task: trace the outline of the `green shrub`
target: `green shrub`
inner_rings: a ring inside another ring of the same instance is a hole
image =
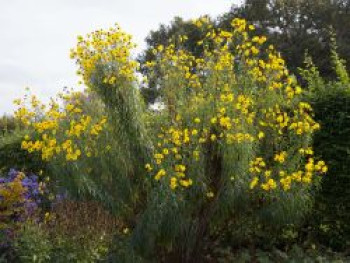
[[[347,249],[350,245],[350,141],[350,84],[348,74],[346,70],[344,62],[337,56],[334,45],[332,53],[333,65],[338,76],[338,80],[327,82],[322,79],[317,69],[312,63],[309,57],[307,61],[307,70],[302,71],[304,77],[307,81],[309,85],[309,92],[307,96],[314,109],[315,115],[315,119],[321,124],[321,130],[316,133],[314,139],[314,146],[315,150],[326,162],[329,166],[329,171],[326,177],[323,178],[320,192],[316,196],[314,213],[311,215],[312,219],[312,223],[315,227],[319,241],[330,246],[334,249]]]
[[[309,247],[305,247],[294,245],[290,249],[286,250],[282,250],[275,248],[269,250],[255,249],[249,249],[241,248],[240,250],[234,251],[226,250],[222,249],[218,251],[216,257],[211,260],[218,260],[216,262],[222,263],[233,262],[243,263],[248,262],[271,263],[278,263],[282,262],[287,263],[293,263],[302,262],[307,263],[320,262],[337,262],[339,263],[348,262],[350,258],[346,256],[339,253],[332,252],[325,249],[316,247],[314,244]]]
[[[42,225],[35,223],[37,222],[31,222],[29,221],[22,225],[21,229],[17,232],[17,237],[14,243],[15,250],[20,261],[20,262],[27,263],[37,262],[40,263],[49,262],[52,245],[49,239],[48,233]]]
[[[13,245],[14,252],[13,259],[17,258],[18,262],[60,262],[64,263],[69,262],[100,262],[107,259],[109,250],[112,245],[112,239],[115,234],[125,236],[122,230],[122,226],[118,225],[118,220],[103,209],[95,202],[83,202],[63,201],[55,205],[51,213],[46,213],[44,222],[27,221],[22,223],[14,238]]]
[[[21,170],[31,172],[38,173],[42,170],[45,170],[45,165],[38,154],[30,154],[26,151],[21,148],[21,144],[26,131],[15,131],[11,133],[8,133],[0,138],[0,173],[4,174],[11,169]]]
[[[48,219],[46,230],[49,234],[53,247],[51,255],[52,262],[97,262],[106,258],[111,245],[113,236],[118,232],[118,220],[107,212],[97,202],[79,202],[66,200],[54,206],[52,213]]]
[[[15,120],[16,119],[12,116],[2,115],[4,116],[0,117],[0,137],[5,135],[10,132],[12,132],[19,126],[19,122]]]

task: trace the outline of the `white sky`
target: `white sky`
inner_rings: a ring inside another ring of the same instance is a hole
[[[151,0],[145,1],[137,0],[7,0],[0,0],[0,115],[4,113],[12,113],[14,107],[12,103],[15,98],[23,97],[25,87],[30,87],[33,93],[45,100],[54,95],[64,87],[77,87],[77,78],[75,74],[76,68],[73,60],[69,60],[69,49],[75,46],[77,34],[83,35],[91,31],[101,28],[108,28],[118,22],[123,29],[134,36],[134,40],[139,46],[139,51],[145,46],[144,40],[150,30],[156,30],[160,23],[169,23],[176,16],[180,16],[186,19],[194,18],[204,14],[208,14],[214,17],[228,11],[232,4],[240,4],[242,0]]]

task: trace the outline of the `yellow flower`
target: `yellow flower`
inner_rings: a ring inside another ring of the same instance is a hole
[[[161,154],[158,153],[153,156],[157,159],[162,159],[165,157],[163,156],[165,155]]]
[[[265,137],[265,133],[261,131],[258,133],[258,138],[261,139]]]
[[[268,170],[264,172],[265,177],[270,177],[272,172],[269,170]]]
[[[46,212],[44,216],[44,218],[45,222],[49,221],[50,217],[50,213],[48,212]]]
[[[145,168],[148,172],[152,171],[152,167],[148,162],[145,166]]]
[[[159,181],[162,177],[166,175],[166,171],[164,169],[160,169],[156,175],[155,176],[155,180]]]
[[[166,148],[163,149],[163,154],[166,155],[170,154],[169,153],[169,150]]]
[[[186,180],[180,180],[180,185],[184,186],[182,187],[187,187],[191,186],[193,182],[191,181],[193,180],[190,179]]]
[[[226,108],[223,107],[219,109],[219,113],[221,114],[225,114],[226,112]]]
[[[161,52],[164,50],[164,46],[163,45],[159,45],[157,48],[158,51]]]
[[[181,172],[176,172],[176,175],[181,178],[184,178],[186,176],[185,173]]]
[[[214,193],[211,191],[210,191],[205,195],[209,198],[213,198],[214,197]]]
[[[175,165],[175,171],[180,172],[185,172],[186,170],[186,166],[184,165]]]
[[[321,170],[323,174],[324,173],[327,173],[328,169],[328,167],[327,166],[323,166]]]
[[[255,187],[258,183],[259,182],[259,178],[258,177],[254,177],[252,181],[250,183],[250,187],[249,185],[250,189],[256,188]]]
[[[302,90],[300,86],[297,86],[295,89],[295,94],[299,95],[300,94],[302,93]]]
[[[170,184],[170,188],[173,190],[175,190],[178,185],[177,182],[177,178],[175,177],[171,177]]]
[[[271,189],[269,184],[265,183],[263,184],[261,184],[261,188],[266,191],[269,191]]]
[[[275,155],[274,158],[275,161],[280,163],[284,163],[287,156],[287,153],[284,151],[283,151],[280,153]]]
[[[219,120],[219,122],[220,126],[221,126],[226,129],[230,129],[232,126],[231,121],[229,117],[222,117]]]

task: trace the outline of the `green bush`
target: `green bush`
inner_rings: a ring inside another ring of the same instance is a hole
[[[316,247],[314,244],[309,247],[301,247],[297,245],[293,245],[290,249],[286,250],[282,250],[275,248],[269,250],[255,249],[248,249],[242,248],[238,251],[222,250],[216,252],[218,252],[214,260],[218,260],[216,262],[222,263],[233,262],[243,263],[248,262],[271,263],[278,263],[282,262],[287,263],[293,263],[302,262],[306,263],[319,262],[338,262],[340,263],[347,262],[350,258],[339,253],[337,253],[320,248]]]
[[[118,232],[118,221],[95,202],[84,202],[62,201],[54,206],[53,210],[49,213],[45,213],[45,220],[41,222],[27,221],[22,223],[9,247],[13,253],[7,257],[20,262],[60,262],[64,263],[69,262],[98,262],[106,260],[109,249],[112,244],[112,237],[120,231],[120,235],[125,236],[120,227]]]
[[[34,222],[29,222],[29,221],[22,225],[21,229],[17,233],[18,236],[14,243],[14,247],[17,255],[20,261],[24,263],[34,262],[41,263],[48,262],[50,259],[50,253],[52,248],[52,244],[51,244],[49,239],[48,232],[40,225]]]
[[[113,235],[117,233],[118,221],[101,207],[97,202],[79,202],[66,200],[54,206],[52,213],[49,217],[46,229],[50,236],[50,241],[53,245],[51,256],[51,262],[97,262],[106,258],[109,248],[111,245]]]
[[[312,215],[312,220],[317,232],[317,237],[321,242],[339,250],[348,248],[350,245],[350,144],[350,84],[349,79],[344,62],[338,56],[334,48],[332,57],[335,70],[338,76],[338,80],[327,82],[322,79],[317,69],[308,57],[307,64],[307,70],[302,71],[304,78],[308,81],[309,87],[309,92],[307,96],[314,109],[315,119],[321,124],[321,130],[316,133],[314,139],[314,145],[315,151],[325,160],[329,167],[329,173],[323,178],[320,192],[316,196],[314,213]]]
[[[18,121],[12,116],[2,115],[4,116],[0,117],[0,137],[5,135],[9,132],[13,132],[16,128],[20,126]]]
[[[25,134],[25,131],[14,131],[11,133],[6,133],[4,136],[0,137],[0,173],[5,173],[12,169],[20,170],[37,173],[42,170],[45,170],[45,165],[38,154],[30,154],[26,151],[21,149],[21,145],[23,138]]]

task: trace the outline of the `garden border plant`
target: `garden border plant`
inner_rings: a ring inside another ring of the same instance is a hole
[[[107,30],[98,30],[84,37],[79,36],[77,47],[70,52],[79,67],[78,72],[87,88],[86,94],[73,93],[60,95],[63,104],[53,101],[47,109],[35,97],[31,98],[31,108],[26,107],[26,101],[19,101],[20,107],[16,115],[33,133],[23,138],[22,147],[30,152],[40,153],[57,182],[65,186],[72,196],[98,200],[119,218],[126,228],[117,235],[130,256],[161,261],[188,262],[205,260],[205,252],[213,249],[207,245],[220,240],[230,225],[233,229],[248,221],[252,227],[242,232],[241,238],[247,237],[251,241],[261,231],[272,241],[278,232],[291,224],[298,224],[312,205],[311,188],[328,169],[324,161],[314,158],[311,143],[311,135],[321,127],[314,119],[311,106],[302,100],[302,89],[288,72],[284,60],[264,36],[255,35],[254,25],[248,25],[245,20],[236,18],[232,22],[230,31],[213,28],[198,44],[204,48],[203,58],[196,58],[180,48],[186,36],[177,36],[166,46],[160,45],[153,52],[158,60],[146,66],[156,74],[160,72],[161,102],[163,109],[156,113],[146,109],[138,89],[137,62],[131,58],[131,51],[134,46],[129,35],[116,26]],[[206,17],[193,21],[197,27],[210,26]]]

